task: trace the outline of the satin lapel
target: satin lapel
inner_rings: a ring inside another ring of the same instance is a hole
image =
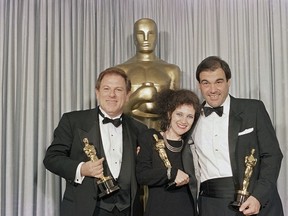
[[[95,113],[90,119],[87,119],[87,124],[86,124],[82,126],[84,127],[78,128],[79,138],[80,136],[80,141],[83,145],[84,148],[83,139],[86,138],[89,140],[89,143],[94,145],[96,149],[96,153],[101,143],[101,138],[99,124],[98,114],[98,110],[96,108]]]
[[[131,166],[132,166],[132,153],[131,138],[130,134],[129,125],[124,119],[123,121],[123,126],[122,124],[123,130],[123,150],[122,163],[121,170],[125,164]],[[125,159],[125,163],[124,161]]]
[[[197,182],[195,174],[195,170],[193,158],[190,146],[193,142],[192,139],[188,139],[185,143],[182,153],[182,161],[184,170],[189,174],[190,178],[190,182],[189,186],[194,198],[196,199],[197,191]]]
[[[134,153],[134,149],[133,142],[136,142],[136,137],[133,137],[136,135],[130,131],[134,131],[133,124],[129,122],[131,120],[124,115],[122,124],[123,130],[123,158],[122,162],[121,171],[124,165],[126,165],[125,169],[130,169],[129,173],[131,173],[130,180],[131,178],[131,197],[133,200],[136,193],[137,185],[136,178],[132,178],[135,176],[135,164],[136,150],[136,146],[135,149],[135,155]],[[123,161],[124,159],[125,161],[124,163]],[[130,166],[129,168],[127,167]]]
[[[239,187],[238,176],[239,175],[238,173],[236,161],[236,157],[237,153],[236,151],[236,147],[238,140],[238,134],[240,131],[243,119],[242,119],[241,115],[242,111],[240,109],[239,111],[239,106],[236,99],[235,98],[230,96],[231,98],[230,106],[229,123],[229,129],[228,133],[229,135],[228,139],[229,143],[229,148],[230,158],[232,169],[234,180],[235,185]]]
[[[97,156],[98,156],[97,149],[97,148],[100,144],[101,140],[99,125],[98,113],[98,109],[94,109],[91,113],[91,117],[90,115],[88,120],[85,119],[85,124],[80,127],[82,128],[78,128],[78,132],[80,139],[79,141],[83,147],[84,148],[83,138],[87,138],[89,142],[95,146]],[[98,188],[95,180],[94,183],[95,192],[97,193]],[[83,153],[84,155],[84,150]]]
[[[193,174],[194,177],[194,171],[195,173],[192,153],[190,147],[190,146],[193,142],[192,139],[187,139],[185,142],[184,147],[182,151],[182,161],[184,170],[188,171],[186,172],[191,172],[188,174]]]

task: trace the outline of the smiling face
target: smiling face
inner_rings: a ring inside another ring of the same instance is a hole
[[[170,126],[165,133],[166,133],[168,139],[175,140],[177,140],[181,138],[181,136],[189,130],[190,130],[194,121],[195,115],[195,110],[193,106],[191,105],[184,104],[179,106],[172,112],[171,117],[171,119]]]
[[[99,88],[100,89],[96,89],[96,95],[98,103],[103,110],[112,118],[117,116],[123,113],[123,108],[125,104],[129,99],[129,95],[126,88],[126,84],[124,78],[117,74],[106,74],[101,81]]]
[[[157,28],[156,24],[153,20],[149,19],[139,19],[134,25],[134,42],[136,46],[138,52],[147,53],[153,52],[155,48],[156,44],[157,36]]]
[[[200,81],[199,79],[199,88],[201,91],[202,95],[208,104],[213,107],[217,107],[222,105],[226,99],[229,93],[230,82],[230,78],[229,80],[226,79],[225,74],[222,68],[217,68],[217,69],[213,71],[209,70],[203,71],[199,74]]]

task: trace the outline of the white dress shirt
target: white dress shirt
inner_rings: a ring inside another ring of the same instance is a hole
[[[106,160],[112,175],[116,180],[118,177],[120,172],[122,161],[123,145],[122,124],[118,127],[116,127],[111,123],[103,124],[102,122],[103,118],[100,114],[99,117],[99,124],[103,147],[105,155],[105,160]],[[76,172],[74,181],[79,184],[81,184],[85,177],[81,175],[81,167],[84,162],[80,162],[78,166]],[[109,117],[110,118],[105,111],[104,111],[100,108],[101,112],[103,113],[105,117]],[[114,117],[119,119],[121,115]],[[97,148],[96,151],[97,153]]]
[[[122,127],[122,123],[119,127],[115,127],[112,123],[102,124],[103,117],[99,115],[99,123],[102,141],[105,154],[105,159],[107,162],[112,175],[116,179],[118,178],[120,171],[122,162],[123,144]],[[100,108],[105,117],[110,117]],[[114,117],[119,119],[121,115]]]
[[[229,153],[228,134],[229,115],[230,107],[230,97],[229,95],[223,104],[223,114],[220,118],[215,112],[206,117],[202,113],[192,134],[192,138],[194,141],[196,147],[196,151],[199,157],[200,172],[200,176],[201,182],[211,179],[215,178],[228,177],[232,177],[232,172]]]

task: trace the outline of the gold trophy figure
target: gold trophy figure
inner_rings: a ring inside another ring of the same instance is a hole
[[[253,169],[257,162],[257,159],[254,157],[255,149],[252,149],[250,155],[245,157],[245,164],[246,168],[244,174],[243,184],[242,189],[237,191],[236,197],[236,201],[231,202],[230,206],[235,210],[237,210],[238,211],[240,206],[244,203],[249,196],[250,194],[247,190],[248,188],[250,179],[253,172]]]
[[[159,116],[155,109],[155,100],[154,98],[157,93],[164,89],[176,89],[180,88],[180,82],[181,70],[177,65],[169,63],[164,60],[157,57],[155,49],[157,44],[158,30],[156,22],[149,18],[141,18],[134,23],[133,32],[134,43],[136,48],[136,54],[127,60],[127,61],[115,66],[124,70],[131,81],[131,94],[128,101],[125,106],[124,112],[129,114],[141,121],[151,128],[160,129]]]
[[[161,159],[164,163],[164,164],[167,169],[167,176],[170,181],[171,175],[171,169],[172,167],[167,155],[165,148],[166,147],[163,139],[158,139],[158,137],[155,133],[153,136],[156,141],[155,149],[157,150]],[[176,187],[176,183],[173,181],[171,182],[170,182],[166,185],[166,189],[169,190],[174,189]]]
[[[105,197],[105,196],[110,194],[119,190],[120,188],[116,183],[115,179],[111,176],[104,176],[104,175],[99,179],[97,180],[97,184],[100,191],[99,196],[99,198]],[[83,149],[85,153],[89,158],[93,162],[98,160],[98,157],[96,155],[96,150],[94,146],[95,145],[90,144],[87,137],[83,139],[84,147]]]
[[[133,30],[133,37],[136,50],[135,55],[115,67],[123,69],[131,81],[131,94],[128,102],[125,103],[124,112],[143,122],[145,124],[150,128],[154,128],[160,131],[160,122],[159,115],[156,111],[155,97],[161,90],[169,88],[172,89],[176,89],[180,88],[180,83],[181,71],[179,66],[167,62],[156,55],[156,49],[158,37],[158,28],[156,22],[149,18],[141,18],[134,23]],[[148,198],[148,186],[143,186],[143,201],[144,211]]]

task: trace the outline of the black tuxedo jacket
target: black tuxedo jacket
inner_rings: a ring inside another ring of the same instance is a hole
[[[229,128],[228,132],[229,136],[229,147],[231,163],[234,181],[236,189],[241,189],[242,186],[245,168],[245,156],[250,155],[252,149],[255,149],[254,157],[257,158],[257,162],[252,174],[248,190],[253,196],[259,200],[262,206],[259,215],[283,215],[283,211],[281,201],[276,186],[281,164],[282,155],[273,125],[263,103],[259,100],[245,99],[237,99],[230,96],[231,98],[229,120]]]
[[[76,111],[64,114],[61,119],[58,126],[54,132],[54,140],[47,150],[44,160],[45,167],[50,171],[58,175],[66,180],[66,188],[61,206],[61,216],[80,216],[78,215],[92,216],[96,206],[98,193],[98,189],[95,178],[85,177],[81,185],[74,182],[77,167],[80,162],[84,162],[89,160],[83,150],[83,138],[88,138],[89,142],[97,146],[102,146],[99,124],[98,113],[98,109],[90,109],[92,110]],[[135,172],[136,148],[138,144],[137,138],[139,133],[147,128],[145,125],[124,114],[122,118],[123,136],[123,154],[129,156],[130,160],[129,166],[121,167],[120,176],[122,169],[130,169],[131,177],[131,215],[138,210],[141,209],[138,191],[138,185],[136,181]]]

